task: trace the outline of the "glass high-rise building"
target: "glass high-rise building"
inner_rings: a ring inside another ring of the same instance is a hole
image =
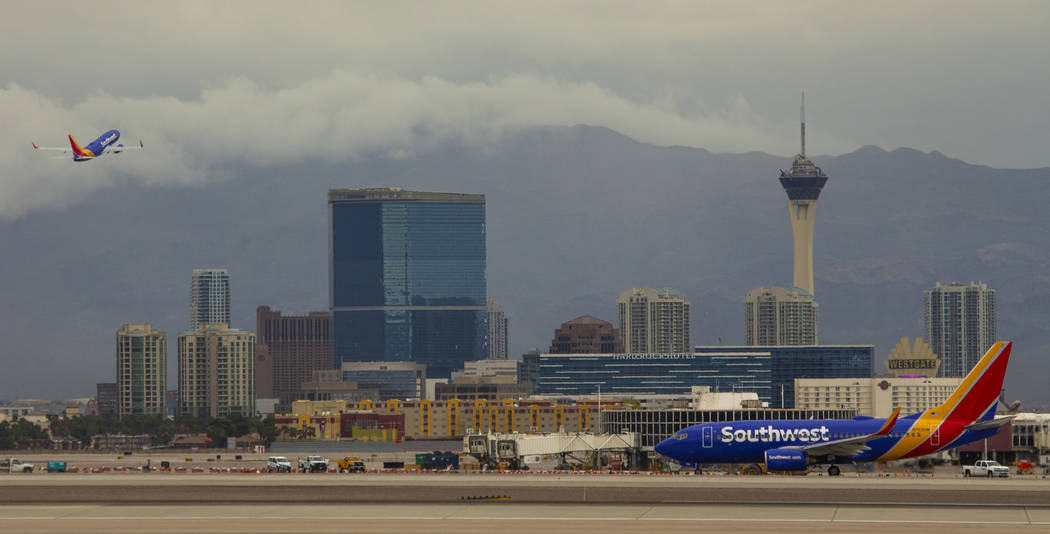
[[[427,377],[445,378],[468,361],[485,357],[486,315],[486,294],[485,199],[483,195],[406,191],[400,188],[340,189],[329,191],[330,310],[334,368],[345,362],[386,361],[409,361],[427,365]]]
[[[487,321],[487,355],[489,359],[506,360],[508,357],[508,328],[509,322],[502,308],[496,300],[488,298]]]
[[[967,375],[988,349],[996,340],[996,323],[995,290],[988,288],[985,283],[972,283],[967,284],[959,283],[943,284],[937,283],[933,289],[924,291],[926,338],[932,350],[940,359],[941,363],[937,373],[937,377],[962,377]]]
[[[230,277],[227,269],[193,269],[191,285],[191,297],[189,330],[198,330],[205,324],[230,323]]]

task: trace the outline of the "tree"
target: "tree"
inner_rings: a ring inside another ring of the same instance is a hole
[[[0,424],[0,449],[14,449],[24,447],[26,442],[33,440],[46,440],[50,437],[47,431],[35,424],[23,418],[19,418],[12,422],[6,421]]]
[[[260,421],[257,427],[257,431],[264,443],[268,446],[276,439],[279,433],[277,428],[272,418],[267,418],[267,419]]]
[[[316,436],[316,430],[313,426],[307,425],[298,430],[297,435],[297,439],[311,439]]]

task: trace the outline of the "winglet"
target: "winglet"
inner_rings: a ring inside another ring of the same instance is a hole
[[[894,410],[890,417],[886,421],[886,422],[881,429],[872,435],[876,436],[880,436],[888,434],[893,428],[898,418],[901,409],[898,405]]]
[[[36,143],[31,141],[31,143],[34,149],[38,149],[39,148],[37,144]]]
[[[144,146],[142,141],[140,138],[140,148],[144,148]]]

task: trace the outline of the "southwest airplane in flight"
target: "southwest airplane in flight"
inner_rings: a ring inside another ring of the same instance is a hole
[[[143,144],[140,139],[138,147],[132,146],[126,147],[122,144],[116,143],[120,136],[120,132],[114,129],[104,133],[86,146],[82,148],[70,133],[69,135],[70,147],[42,147],[33,142],[32,145],[35,150],[42,150],[61,151],[64,153],[73,152],[73,161],[79,162],[84,161],[88,161],[109,153],[116,154],[126,150],[134,149],[139,150],[143,149]],[[61,157],[54,159],[65,159]]]
[[[835,477],[841,473],[837,464],[905,459],[926,455],[993,436],[1013,416],[995,417],[1012,343],[996,341],[944,404],[920,413],[899,417],[899,406],[887,420],[858,415],[850,420],[761,420],[708,423],[690,426],[655,445],[656,452],[685,464],[720,463],[742,463],[765,464],[768,471],[801,471],[814,464],[829,465],[828,474]]]

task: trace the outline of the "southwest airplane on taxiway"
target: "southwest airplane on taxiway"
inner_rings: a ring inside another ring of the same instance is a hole
[[[120,137],[120,132],[114,129],[104,133],[86,146],[82,147],[75,139],[72,134],[69,134],[70,147],[42,147],[32,142],[33,148],[37,150],[62,151],[64,153],[73,152],[73,161],[79,162],[92,160],[105,154],[116,154],[126,150],[143,150],[143,142],[139,140],[139,146],[125,146],[116,142]],[[63,156],[53,159],[65,159]]]
[[[899,406],[887,420],[861,416],[848,420],[760,420],[706,423],[688,427],[655,445],[656,452],[687,465],[722,463],[743,463],[764,464],[769,471],[801,471],[812,465],[829,465],[828,474],[836,477],[841,471],[835,464],[877,461],[881,462],[923,456],[993,436],[1013,416],[995,417],[1012,343],[996,341],[944,404],[920,413],[899,417]]]

